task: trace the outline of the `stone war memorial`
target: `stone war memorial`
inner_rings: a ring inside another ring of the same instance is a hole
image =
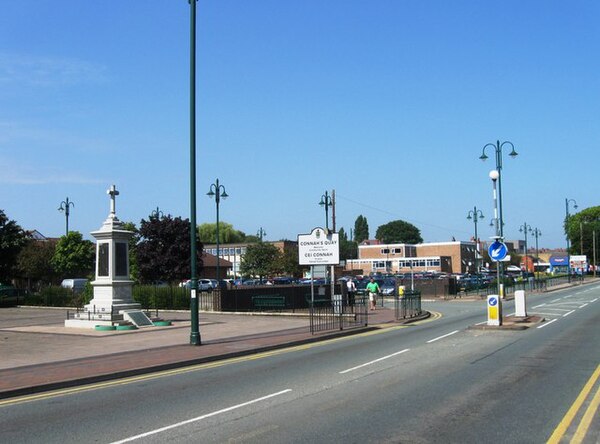
[[[73,318],[65,321],[65,327],[84,328],[95,328],[123,326],[148,327],[154,325],[141,309],[141,305],[133,301],[132,290],[133,282],[130,278],[129,271],[129,241],[134,233],[123,228],[123,223],[116,217],[116,197],[120,193],[113,184],[107,192],[110,197],[110,213],[99,229],[90,233],[96,240],[96,257],[95,280],[91,282],[93,289],[93,299],[80,311],[74,314]]]

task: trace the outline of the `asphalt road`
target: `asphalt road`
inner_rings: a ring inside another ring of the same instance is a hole
[[[468,328],[485,320],[485,302],[432,302],[425,308],[443,314],[416,325],[407,326],[216,363],[9,402],[0,405],[0,443],[61,442],[197,442],[292,443],[299,442],[332,443],[479,443],[483,442],[542,443],[563,432],[567,440],[574,436],[580,423],[585,442],[598,442],[600,424],[592,395],[600,392],[597,376],[600,362],[600,284],[531,297],[528,301],[529,313],[545,315],[547,322],[522,331],[507,330],[495,331]],[[564,420],[589,381],[592,387],[569,424]],[[511,314],[511,303],[505,305],[505,314]],[[584,422],[586,412],[592,420]]]

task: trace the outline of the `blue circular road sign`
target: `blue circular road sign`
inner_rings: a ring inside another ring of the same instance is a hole
[[[488,251],[491,260],[497,262],[503,260],[507,256],[508,250],[506,244],[497,240],[489,246]]]

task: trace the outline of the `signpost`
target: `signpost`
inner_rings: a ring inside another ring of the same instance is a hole
[[[488,317],[488,325],[494,326],[498,326],[502,325],[502,306],[501,299],[503,296],[503,288],[501,283],[500,266],[499,262],[503,261],[507,257],[508,249],[505,243],[501,242],[498,237],[488,248],[488,252],[491,260],[496,262],[497,276],[497,281],[498,295],[489,295],[487,299]]]
[[[338,265],[340,261],[339,258],[339,234],[330,232],[319,227],[312,229],[311,234],[302,234],[298,235],[298,243],[299,265],[311,265],[311,302],[314,302],[314,271],[315,266],[330,265]],[[333,282],[332,284],[332,301],[333,299]]]

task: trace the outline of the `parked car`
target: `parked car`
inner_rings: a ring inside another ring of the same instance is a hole
[[[88,281],[88,279],[78,278],[71,278],[69,279],[64,279],[61,283],[61,287],[70,289],[75,293],[81,293],[84,289]]]
[[[0,306],[11,306],[17,304],[17,292],[16,288],[11,285],[4,285],[0,283]]]

